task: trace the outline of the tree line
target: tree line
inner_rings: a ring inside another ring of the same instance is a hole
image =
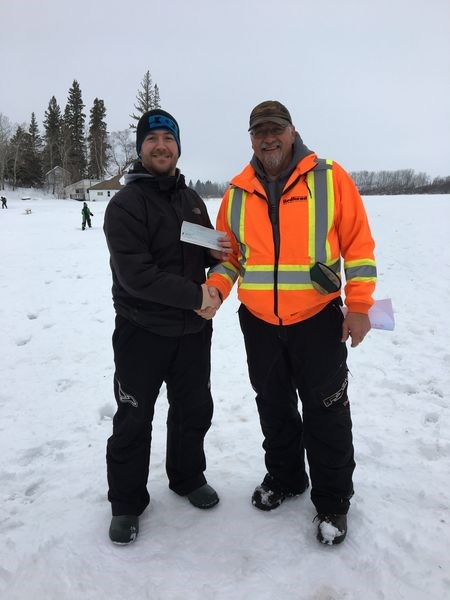
[[[134,110],[130,116],[132,120],[128,129],[109,133],[107,129],[105,104],[103,99],[95,98],[89,113],[89,120],[86,124],[85,108],[79,83],[76,79],[69,90],[65,108],[62,110],[55,96],[51,97],[44,115],[42,135],[34,111],[28,124],[13,125],[7,117],[0,113],[0,189],[5,189],[5,182],[14,187],[41,187],[44,183],[46,174],[58,165],[67,172],[67,184],[86,178],[102,181],[106,176],[122,172],[136,157],[134,135],[132,130],[143,113],[154,108],[160,108],[160,95],[158,85],[153,83],[151,73],[147,70],[138,90]]]
[[[385,171],[366,171],[350,172],[351,176],[362,195],[383,195],[416,194],[450,193],[450,176],[431,179],[426,173],[421,172],[417,173],[412,169],[402,169],[404,170]]]
[[[12,125],[8,117],[0,113],[0,189],[5,189],[5,182],[14,187],[43,187],[47,173],[57,166],[62,167],[67,175],[67,184],[86,178],[101,181],[107,176],[121,173],[137,158],[133,131],[141,115],[148,110],[161,107],[159,87],[154,81],[148,70],[139,85],[129,128],[109,133],[107,129],[105,104],[103,99],[96,97],[90,110],[88,125],[86,121],[85,107],[79,82],[74,80],[68,92],[67,101],[63,112],[54,95],[49,101],[44,117],[42,135],[34,111],[28,124]],[[409,169],[390,171],[360,171],[350,173],[361,194],[368,195],[435,193],[450,193],[450,177],[437,177],[432,180],[427,174]],[[219,197],[225,190],[228,184],[197,180],[195,185],[191,180],[189,184],[202,197]]]
[[[202,198],[215,198],[223,196],[223,195],[228,187],[228,183],[219,183],[208,181],[204,182],[197,180],[195,185],[191,179],[188,184],[190,188],[194,189]]]

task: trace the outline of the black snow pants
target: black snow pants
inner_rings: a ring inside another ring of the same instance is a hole
[[[91,227],[91,220],[90,215],[85,215],[83,212],[82,221],[82,229],[85,230],[86,226],[86,222],[87,224],[90,229]]]
[[[256,399],[264,441],[266,470],[283,490],[296,494],[304,490],[307,479],[304,454],[306,450],[311,482],[311,499],[319,513],[347,514],[353,492],[352,475],[355,467],[352,437],[352,425],[347,390],[347,348],[341,341],[343,315],[338,300],[334,300],[315,316],[304,321],[288,326],[273,325],[256,318],[242,304],[239,309],[240,323],[245,342],[250,381],[257,395]],[[302,404],[302,417],[298,409],[298,395]]]
[[[154,408],[161,385],[166,382],[169,407],[167,423],[166,469],[170,489],[181,495],[185,495],[206,483],[204,472],[206,465],[204,450],[204,438],[211,425],[213,405],[210,389],[210,356],[212,325],[209,321],[200,332],[179,337],[164,337],[135,326],[125,318],[117,315],[113,341],[115,366],[114,391],[117,404],[117,411],[113,420],[113,432],[107,443],[108,498],[111,503],[113,515],[140,515],[149,503],[149,494],[147,490]]]

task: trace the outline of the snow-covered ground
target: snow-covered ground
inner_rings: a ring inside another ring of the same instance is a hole
[[[245,355],[237,318],[236,294],[224,304],[214,321],[212,386],[215,403],[214,423],[207,437],[208,480],[220,491],[221,503],[210,511],[199,511],[169,490],[164,469],[166,394],[162,389],[156,410],[150,480],[151,505],[141,519],[141,532],[135,544],[127,547],[112,546],[107,535],[111,511],[106,499],[105,446],[115,408],[112,390],[113,365],[111,345],[113,322],[108,257],[102,227],[105,203],[92,203],[93,229],[81,231],[81,202],[33,195],[31,200],[21,200],[24,191],[8,193],[8,210],[0,210],[0,540],[0,597],[5,600],[244,600],[290,599],[295,600],[428,600],[450,598],[450,426],[449,415],[450,357],[449,338],[450,196],[369,197],[365,200],[377,246],[379,281],[376,298],[392,297],[396,320],[396,331],[372,331],[360,347],[349,350],[350,386],[357,465],[348,536],[342,547],[321,546],[315,539],[314,509],[307,495],[288,501],[268,515],[251,507],[250,495],[265,473],[254,394],[248,382]],[[214,220],[219,200],[207,202]]]

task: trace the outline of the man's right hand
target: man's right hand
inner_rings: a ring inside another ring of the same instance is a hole
[[[202,292],[203,294],[202,305],[200,309],[195,311],[198,315],[207,320],[209,320],[213,318],[221,304],[220,296],[218,291],[215,287],[209,286],[202,284]]]

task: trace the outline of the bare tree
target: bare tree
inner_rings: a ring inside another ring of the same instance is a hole
[[[110,170],[115,171],[117,175],[121,173],[137,158],[134,137],[129,128],[124,130],[112,132],[109,137],[109,144],[110,148],[109,157]]]
[[[6,171],[10,148],[9,144],[11,136],[12,131],[12,127],[10,122],[8,118],[1,113],[0,114],[0,189],[5,189],[4,184]]]
[[[424,172],[417,173],[412,169],[400,169],[402,170],[388,171],[384,170],[379,172],[367,171],[354,172],[350,174],[361,194],[378,194],[382,195],[399,194],[407,194],[420,192],[421,189],[430,184],[430,177]]]

